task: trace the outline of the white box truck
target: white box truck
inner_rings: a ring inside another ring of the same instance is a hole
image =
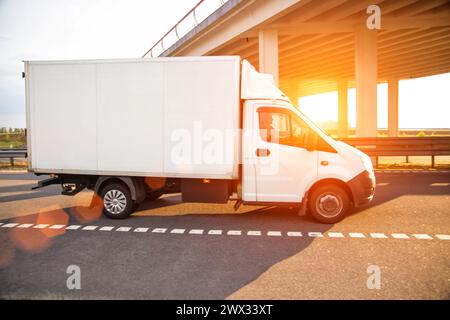
[[[369,157],[353,147],[334,140],[302,114],[275,85],[272,76],[257,72],[251,64],[237,56],[136,59],[58,61],[25,61],[25,75],[26,90],[28,169],[38,175],[50,174],[51,178],[39,182],[37,187],[61,183],[63,195],[74,195],[85,188],[94,190],[102,200],[104,214],[111,218],[127,218],[144,199],[155,199],[165,193],[181,192],[183,201],[225,203],[236,193],[237,205],[279,205],[298,206],[301,212],[309,211],[319,222],[333,223],[343,218],[350,208],[370,201],[374,195],[375,181],[373,168]]]

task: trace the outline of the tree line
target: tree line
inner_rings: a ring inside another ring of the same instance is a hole
[[[0,129],[0,133],[25,133],[25,128],[16,128],[8,127],[10,128],[5,127],[1,127]]]

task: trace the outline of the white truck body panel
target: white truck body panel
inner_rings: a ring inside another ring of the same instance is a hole
[[[241,85],[241,100],[259,100],[263,99],[272,100],[278,100],[291,101],[277,86],[272,75],[258,72],[247,60],[242,60],[242,71],[241,76],[242,80]]]
[[[49,173],[101,174],[136,176],[151,176],[234,179],[238,178],[238,166],[240,159],[240,139],[238,135],[234,136],[232,143],[224,144],[224,151],[233,161],[218,163],[207,163],[195,160],[195,155],[191,155],[193,162],[180,164],[173,161],[173,151],[180,138],[190,137],[194,144],[196,131],[212,129],[221,133],[239,129],[240,101],[240,57],[198,57],[139,59],[25,62],[27,118],[29,169],[35,172]],[[201,153],[206,146],[202,144],[197,152]]]

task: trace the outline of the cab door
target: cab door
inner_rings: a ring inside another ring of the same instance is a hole
[[[261,105],[255,108],[254,117],[254,125],[259,133],[255,135],[253,155],[254,159],[256,199],[257,202],[284,203],[298,203],[302,201],[306,188],[310,182],[316,179],[318,167],[318,151],[308,151],[305,144],[311,129],[294,111],[283,106],[269,105]]]

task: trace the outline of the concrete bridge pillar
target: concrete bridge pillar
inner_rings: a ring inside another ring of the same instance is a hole
[[[342,138],[348,136],[348,98],[347,94],[348,86],[347,80],[339,80],[338,83],[338,137]]]
[[[360,137],[377,137],[377,30],[370,30],[365,26],[355,29],[355,70],[356,92],[356,135]]]
[[[278,53],[278,31],[273,29],[268,30],[259,30],[259,71],[263,73],[268,73],[273,75],[276,84],[278,85],[279,76]]]
[[[391,137],[397,137],[399,134],[399,120],[398,97],[398,79],[389,79],[388,82],[388,135]]]

